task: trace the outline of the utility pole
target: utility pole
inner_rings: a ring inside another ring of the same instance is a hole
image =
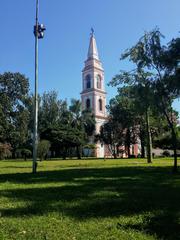
[[[34,126],[33,145],[33,161],[32,172],[35,173],[36,173],[37,169],[37,155],[38,137],[38,40],[43,38],[44,36],[44,32],[46,29],[43,24],[39,24],[38,20],[39,8],[39,0],[36,0],[36,17],[34,29],[35,43],[35,83],[34,102]]]

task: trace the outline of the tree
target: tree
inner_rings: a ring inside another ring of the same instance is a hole
[[[65,116],[63,116],[66,110],[67,113],[67,103],[64,101],[58,99],[58,93],[55,91],[49,91],[51,92],[47,92],[43,93],[42,97],[39,97],[39,134],[48,128],[52,128],[58,125],[59,123]]]
[[[71,121],[72,117],[70,112],[68,109],[67,102],[58,99],[58,93],[54,91],[49,91],[51,92],[47,92],[43,93],[42,97],[39,97],[39,135],[41,140],[46,140],[50,141],[51,145],[51,152],[56,154],[56,156],[60,156],[60,148],[64,149],[63,141],[57,141],[57,136],[59,131],[60,132],[60,136],[63,136],[61,131],[65,131],[69,128],[65,127],[71,123]]]
[[[58,155],[62,155],[65,160],[68,154],[71,154],[72,150],[76,152],[76,157],[81,158],[82,147],[87,141],[89,136],[91,136],[94,130],[95,126],[95,121],[93,116],[91,112],[87,111],[81,111],[81,101],[74,99],[71,100],[71,104],[69,110],[66,102],[61,101],[57,101],[57,96],[53,92],[53,96],[49,94],[44,95],[46,100],[46,101],[43,100],[41,104],[42,117],[41,124],[41,128],[42,130],[40,135],[41,139],[48,139],[51,143],[51,150]],[[49,118],[45,116],[43,109],[45,110],[46,105],[46,115],[50,115]],[[52,100],[54,101],[49,101],[50,95]],[[50,118],[50,116],[54,116],[55,114],[55,118]],[[51,109],[52,102],[54,107]],[[52,113],[53,109],[57,110]]]
[[[177,70],[177,60],[180,56],[174,53],[178,51],[172,51],[174,46],[172,41],[168,46],[164,46],[160,43],[163,36],[158,29],[153,30],[153,31],[145,33],[143,37],[140,39],[136,45],[129,49],[122,55],[121,59],[129,59],[135,66],[135,70],[128,72],[122,72],[113,79],[111,83],[114,84],[119,84],[123,83],[129,85],[138,85],[152,89],[153,94],[150,103],[155,107],[165,116],[168,123],[171,131],[172,143],[174,151],[174,164],[173,171],[176,172],[177,170],[177,146],[176,123],[176,119],[173,113],[172,102],[177,97],[179,93],[178,89],[177,78],[179,74]],[[175,50],[179,48],[179,40]],[[176,56],[176,58],[174,57],[171,56]]]
[[[47,140],[42,140],[38,143],[38,147],[37,150],[38,156],[40,159],[40,161],[44,160],[47,156],[51,145],[49,141]]]
[[[164,65],[170,69],[171,73],[171,78],[169,78],[168,84],[170,88],[170,91],[176,96],[180,96],[180,80],[179,82],[180,76],[180,38],[176,38],[171,40],[168,45],[168,49],[166,53],[164,61]]]
[[[135,109],[134,102],[129,97],[129,90],[131,89],[125,88],[121,88],[123,89],[119,89],[119,93],[115,98],[110,101],[109,110],[110,113],[112,117],[113,121],[117,122],[116,126],[120,124],[121,131],[118,127],[118,132],[119,130],[121,134],[121,138],[123,139],[123,145],[124,145],[127,152],[128,158],[131,155],[130,150],[131,145],[136,143],[137,139],[137,127],[136,129],[137,124],[136,119],[137,121],[137,117],[135,113]]]
[[[124,130],[119,122],[115,121],[113,121],[115,120],[110,118],[105,124],[101,127],[100,132],[97,136],[97,140],[99,140],[107,145],[111,153],[114,158],[115,159],[116,159],[119,151],[120,146],[122,146],[124,142]]]
[[[77,155],[80,160],[81,157],[81,153],[80,149],[85,142],[87,142],[89,137],[92,136],[95,129],[95,120],[93,115],[91,111],[87,110],[83,111],[81,111],[81,103],[79,100],[73,99],[71,100],[71,104],[69,108],[72,114],[72,124],[71,124],[74,129],[74,131],[79,132],[80,136],[81,136],[77,142],[76,147],[77,151]],[[81,142],[80,140],[81,138]]]
[[[12,149],[10,145],[11,144],[3,143],[5,144],[0,143],[0,158],[1,160],[11,156],[11,149]]]
[[[144,158],[145,156],[145,145],[147,148],[148,163],[149,163],[153,160],[151,160],[152,156],[152,149],[151,151],[154,136],[158,134],[163,131],[163,129],[167,128],[167,124],[164,117],[157,110],[153,105],[152,102],[153,96],[152,89],[148,88],[144,88],[143,86],[139,85],[135,85],[133,86],[124,86],[118,89],[119,102],[120,101],[122,101],[121,98],[125,98],[127,102],[131,103],[130,105],[129,103],[130,108],[129,110],[131,113],[131,119],[132,117],[131,123],[130,123],[133,128],[134,125],[134,130],[135,140],[139,139],[141,144],[141,157]],[[148,107],[148,112],[147,109],[147,105]]]
[[[0,142],[4,143],[6,142],[11,144],[13,156],[15,156],[15,150],[26,142],[28,134],[28,129],[29,113],[27,107],[27,103],[29,88],[29,82],[27,78],[23,75],[19,73],[4,72],[6,73],[0,75]]]
[[[66,159],[68,152],[71,148],[76,148],[77,151],[77,146],[80,146],[84,144],[84,133],[76,128],[74,128],[70,125],[60,125],[56,127],[57,128],[48,129],[43,133],[43,137],[46,139],[48,139],[51,143],[53,145],[54,149],[58,154],[63,156],[63,159]],[[79,157],[77,152],[76,152],[78,157]]]
[[[147,162],[150,163],[152,162],[152,142],[150,120],[149,120],[152,107],[152,90],[148,81],[148,79],[149,73],[145,73],[144,71],[140,71],[137,69],[133,70],[135,71],[127,72],[122,72],[114,77],[110,83],[112,86],[116,86],[123,83],[127,84],[123,87],[119,88],[119,95],[121,95],[125,96],[127,101],[130,101],[133,106],[134,115],[135,119],[134,119],[136,127],[137,126],[139,126],[139,136],[141,141],[142,157],[145,155],[144,146],[146,142],[147,156]],[[121,58],[124,59],[124,56]]]
[[[165,130],[160,132],[159,134],[154,136],[154,141],[153,139],[154,145],[154,146],[159,148],[166,149],[167,149],[171,150],[173,148],[172,141],[171,132],[166,128]],[[177,148],[180,149],[180,127],[177,127]]]
[[[121,150],[125,147],[124,151],[128,157],[132,157],[130,152],[131,146],[137,142],[137,121],[136,123],[137,117],[135,113],[134,102],[129,97],[130,88],[125,87],[117,90],[119,91],[118,95],[115,98],[111,99],[108,108],[109,113],[109,117],[106,123],[102,126],[99,137],[101,141],[102,141],[109,146],[110,151],[114,157],[115,158],[116,158],[119,151]]]
[[[25,161],[26,161],[28,157],[32,157],[32,151],[26,148],[21,148],[23,149],[17,149],[16,151],[16,155],[18,158],[21,157],[19,158],[23,157]]]

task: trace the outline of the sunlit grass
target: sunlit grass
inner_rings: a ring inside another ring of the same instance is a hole
[[[29,161],[0,161],[0,239],[10,240],[17,239],[27,239],[38,240],[42,239],[65,240],[92,240],[96,239],[101,240],[120,239],[124,240],[135,239],[145,240],[148,239],[180,239],[180,174],[173,175],[172,171],[173,159],[155,159],[153,164],[147,164],[146,160],[136,159],[129,159],[108,160],[100,159],[98,160],[86,160],[46,161],[38,163],[38,172],[35,176],[31,172],[32,163]]]

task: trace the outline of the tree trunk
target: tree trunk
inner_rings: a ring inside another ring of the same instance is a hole
[[[68,148],[64,147],[63,152],[63,160],[66,160],[67,153],[67,149]]]
[[[130,153],[131,140],[131,136],[129,128],[127,130],[127,137],[126,141],[127,153],[129,159],[131,154]]]
[[[145,158],[145,147],[143,142],[141,145],[141,158]]]
[[[147,138],[147,163],[152,163],[152,141],[150,129],[149,118],[149,111],[147,107],[146,114],[146,122]]]
[[[118,159],[119,157],[119,145],[117,145],[116,148],[116,152]]]
[[[139,134],[141,145],[141,158],[145,158],[145,141],[143,132],[140,128],[140,136]]]
[[[173,172],[176,173],[178,172],[177,161],[177,139],[176,132],[175,132],[173,124],[171,126],[172,137],[172,141],[174,154],[174,161]]]
[[[77,158],[80,159],[81,159],[80,148],[80,146],[77,146],[76,148]]]
[[[116,148],[115,146],[113,153],[114,160],[115,159],[117,159]]]
[[[128,144],[127,149],[128,158],[130,158],[130,154],[131,156],[130,151],[130,144],[129,146]]]
[[[171,135],[172,140],[172,144],[174,153],[174,161],[173,172],[176,173],[178,172],[177,161],[177,138],[176,133],[174,127],[173,120],[169,118],[169,116],[166,112],[164,107],[163,110],[163,111],[168,123],[171,130],[171,133],[172,137]]]
[[[144,159],[145,157],[145,147],[144,143],[141,143],[141,158]]]
[[[14,150],[12,152],[12,159],[16,159],[16,154]]]

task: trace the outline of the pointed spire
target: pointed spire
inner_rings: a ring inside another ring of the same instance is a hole
[[[94,30],[95,29],[91,28],[91,34],[89,47],[88,54],[88,59],[93,59],[91,58],[95,59],[94,58],[99,60],[98,50],[97,49],[96,40],[94,34]]]

